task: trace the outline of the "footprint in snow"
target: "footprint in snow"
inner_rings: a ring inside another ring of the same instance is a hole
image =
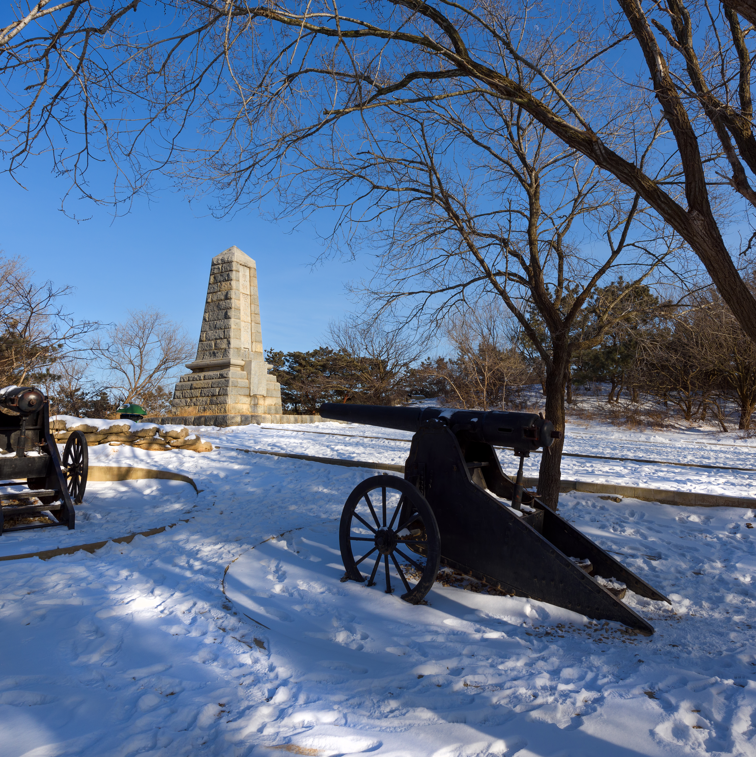
[[[743,705],[736,709],[732,719],[732,727],[733,733],[737,734],[748,742],[756,736],[756,707],[749,705]]]
[[[137,708],[142,712],[147,712],[154,709],[164,702],[163,698],[151,693],[142,696],[137,703]]]
[[[370,737],[354,736],[308,735],[295,737],[293,743],[278,747],[292,753],[319,755],[317,757],[335,757],[339,755],[348,755],[375,751],[383,745],[381,741]]]
[[[286,612],[277,608],[273,607],[267,607],[266,612],[271,616],[282,622],[293,622],[294,618]]]
[[[51,704],[59,701],[59,697],[34,691],[24,691],[14,690],[0,693],[0,705],[6,705],[18,707],[27,707]]]
[[[391,654],[399,656],[404,656],[409,655],[413,652],[409,647],[405,646],[393,646],[389,647],[386,647],[386,651]]]
[[[270,580],[278,583],[282,583],[286,580],[287,574],[280,561],[275,561],[271,560],[266,566],[270,572],[266,577]]]
[[[343,661],[329,660],[323,660],[317,663],[323,667],[333,670],[348,672],[359,675],[363,675],[368,673],[368,669],[360,666],[351,664]]]
[[[494,741],[476,742],[469,744],[452,744],[434,752],[431,757],[512,757],[527,747],[527,741],[517,737],[505,740],[500,738]]]

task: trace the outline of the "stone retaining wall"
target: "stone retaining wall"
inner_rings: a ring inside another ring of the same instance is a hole
[[[179,424],[193,426],[208,426],[225,427],[267,423],[276,424],[307,424],[324,422],[323,418],[318,415],[303,415],[265,414],[211,415],[176,416],[148,417],[143,421],[160,424]]]
[[[126,445],[150,451],[165,451],[177,449],[199,452],[207,452],[213,450],[213,445],[203,440],[195,433],[184,427],[172,425],[167,427],[151,423],[136,423],[129,421],[108,421],[70,418],[52,418],[49,425],[57,443],[65,443],[72,432],[77,430],[83,433],[89,446],[96,446],[101,444]]]

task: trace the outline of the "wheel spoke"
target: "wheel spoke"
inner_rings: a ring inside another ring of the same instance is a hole
[[[380,527],[380,523],[371,501],[367,493],[363,496],[367,503],[371,513],[375,521],[376,526]]]
[[[410,558],[397,548],[395,551],[404,559],[408,561],[415,568],[422,573],[424,571],[424,567],[420,565],[412,559]]]
[[[365,555],[355,562],[355,565],[358,565],[371,555],[372,553],[376,551],[377,547],[374,547],[367,553]]]
[[[67,493],[74,503],[81,503],[86,486],[88,461],[88,454],[86,440],[80,432],[74,432],[69,438],[63,451],[61,468],[65,479]]]
[[[396,559],[392,552],[391,558],[408,593],[412,590],[408,583],[406,579],[405,575]]]
[[[399,502],[395,510],[388,527],[390,529],[392,528],[397,517],[403,505],[404,501],[404,496],[403,493],[400,497]]]
[[[374,585],[375,581],[374,581],[377,571],[378,567],[380,564],[380,556],[376,560],[372,571],[369,579],[367,585],[370,586]]]
[[[396,532],[400,532],[406,528],[412,523],[417,520],[421,520],[419,515],[417,512],[413,512],[407,519],[396,528]]]
[[[383,585],[380,589],[412,604],[421,602],[432,586],[431,575],[438,570],[440,559],[440,547],[438,530],[433,512],[421,494],[410,484],[383,475],[373,477],[353,490],[354,499],[350,497],[342,513],[339,535],[342,556],[346,570],[345,578],[364,582],[368,572],[367,586]],[[385,569],[385,581],[378,580],[378,572]]]
[[[353,516],[357,519],[367,528],[373,533],[377,533],[376,529],[374,528],[357,513],[355,512],[354,511]]]

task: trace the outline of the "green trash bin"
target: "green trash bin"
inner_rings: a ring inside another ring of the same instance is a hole
[[[146,411],[141,406],[134,404],[128,404],[117,409],[120,419],[125,419],[137,422],[141,422],[146,414]]]

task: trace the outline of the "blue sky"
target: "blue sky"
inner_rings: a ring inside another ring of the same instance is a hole
[[[214,220],[201,200],[191,206],[181,194],[165,191],[150,202],[141,198],[128,215],[114,219],[112,212],[83,201],[66,201],[67,212],[91,220],[76,222],[59,211],[67,183],[48,172],[44,157],[32,162],[22,177],[27,189],[22,189],[6,175],[0,175],[0,222],[2,226],[0,249],[8,256],[25,257],[37,280],[51,279],[56,285],[73,285],[76,289],[67,306],[78,318],[117,323],[131,310],[154,306],[185,327],[192,340],[199,336],[211,258],[234,244],[257,261],[264,347],[285,350],[309,350],[321,344],[329,323],[357,308],[344,291],[346,282],[365,276],[364,262],[329,260],[312,268],[312,264],[323,249],[310,224],[296,230],[249,213],[224,220]]]

